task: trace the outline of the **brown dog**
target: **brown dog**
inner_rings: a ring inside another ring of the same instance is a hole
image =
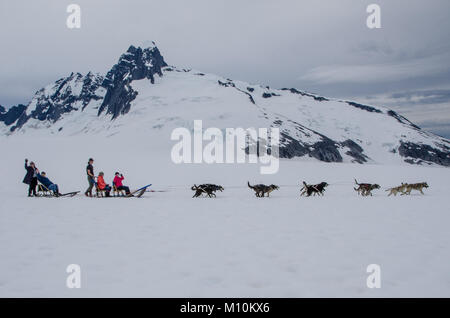
[[[359,186],[358,188],[354,188],[354,190],[358,192],[358,196],[360,194],[363,196],[368,196],[368,195],[372,196],[372,192],[371,191],[375,189],[379,189],[381,187],[377,184],[363,183],[358,183],[356,179],[355,180],[355,184]]]
[[[426,181],[421,183],[409,184],[406,185],[406,191],[403,193],[402,194],[410,195],[411,191],[414,190],[420,191],[421,194],[424,195],[423,189],[429,187]]]

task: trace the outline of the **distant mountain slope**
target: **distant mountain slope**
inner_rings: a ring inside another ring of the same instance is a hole
[[[106,75],[74,73],[38,91],[27,106],[19,105],[7,110],[0,105],[0,128],[3,135],[26,134],[30,133],[71,135],[86,134],[100,134],[114,139],[139,134],[151,136],[149,143],[170,145],[170,132],[177,127],[192,127],[194,119],[202,119],[205,127],[217,127],[223,129],[230,127],[279,127],[281,134],[280,157],[285,158],[309,158],[327,162],[386,163],[404,162],[418,164],[434,164],[450,166],[450,144],[449,140],[424,131],[394,111],[384,108],[331,99],[304,92],[291,88],[276,89],[223,78],[210,74],[168,66],[156,46],[143,49],[131,46]]]

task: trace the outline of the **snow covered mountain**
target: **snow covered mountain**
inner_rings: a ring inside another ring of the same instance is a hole
[[[331,99],[300,91],[294,88],[273,89],[266,86],[250,84],[192,70],[168,66],[156,45],[144,49],[131,46],[105,76],[89,73],[85,75],[73,73],[38,91],[28,105],[19,105],[6,109],[0,105],[0,134],[6,137],[20,134],[73,136],[90,134],[113,138],[141,135],[151,136],[149,143],[172,145],[169,134],[176,127],[192,128],[194,119],[202,119],[205,127],[231,128],[268,127],[279,127],[281,134],[280,156],[284,158],[310,158],[326,162],[389,163],[433,164],[450,166],[450,141],[421,129],[394,111],[381,107],[368,106],[353,102]]]

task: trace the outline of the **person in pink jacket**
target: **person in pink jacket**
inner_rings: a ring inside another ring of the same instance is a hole
[[[113,181],[114,186],[115,186],[118,191],[125,191],[127,195],[130,194],[130,190],[128,186],[124,186],[123,183],[124,178],[123,175],[118,172],[116,172]]]

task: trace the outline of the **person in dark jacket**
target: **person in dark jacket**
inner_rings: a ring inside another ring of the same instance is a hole
[[[60,195],[59,190],[59,188],[57,184],[55,184],[51,181],[47,177],[45,172],[41,172],[43,173],[38,173],[37,176],[38,181],[43,185],[49,190],[53,192],[56,196],[58,196]]]
[[[39,172],[34,162],[30,162],[29,166],[28,163],[28,159],[25,159],[25,169],[27,172],[22,182],[28,185],[29,185],[28,191],[28,195],[29,197],[34,196],[36,196],[37,176]]]
[[[88,196],[92,197],[92,190],[95,184],[95,177],[93,163],[94,163],[94,159],[90,158],[88,162],[88,166],[86,168],[87,177],[89,185],[88,189],[86,190],[85,195]]]

